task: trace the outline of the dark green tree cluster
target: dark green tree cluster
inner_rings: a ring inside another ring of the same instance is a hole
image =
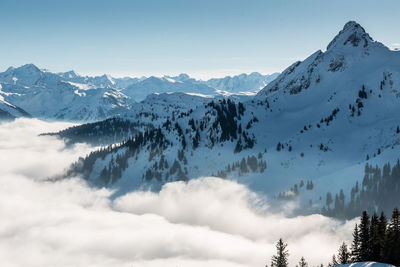
[[[400,211],[396,207],[392,213],[391,221],[387,221],[385,214],[382,212],[380,216],[374,213],[371,218],[365,210],[362,214],[359,224],[356,224],[353,233],[353,239],[350,250],[345,242],[340,245],[337,254],[333,254],[331,262],[327,266],[333,266],[359,262],[380,262],[396,266],[400,266]],[[288,267],[288,260],[289,254],[286,243],[281,238],[276,244],[277,253],[271,258],[271,267]],[[296,267],[307,267],[308,265],[303,256]]]
[[[232,101],[228,99],[229,100],[224,99],[218,104],[213,101],[209,103],[209,106],[213,107],[216,111],[217,116],[213,124],[212,123],[212,128],[217,129],[219,125],[221,132],[220,137],[221,142],[229,140],[232,138],[235,139],[237,138],[237,118],[239,115],[236,104]]]
[[[359,98],[363,99],[367,99],[367,93],[365,89],[365,86],[363,85],[361,90],[359,90],[358,95]]]
[[[152,161],[156,155],[161,155],[163,150],[164,150],[171,144],[165,137],[160,128],[154,128],[143,132],[145,133],[140,132],[123,143],[116,145],[111,145],[92,152],[84,158],[80,157],[77,162],[73,163],[65,175],[68,176],[81,175],[84,179],[88,180],[89,176],[93,169],[94,164],[99,159],[104,159],[111,154],[108,166],[105,166],[100,172],[98,179],[91,181],[94,185],[102,187],[114,183],[121,178],[123,172],[128,166],[128,159],[136,155],[145,147],[149,152],[149,161]],[[154,178],[149,172],[147,176],[149,178]]]
[[[320,122],[316,124],[317,128],[321,128],[321,127],[325,122],[326,126],[329,126],[330,122],[331,122],[335,119],[337,114],[340,110],[339,108],[335,108],[331,113],[330,115],[324,118],[321,118]]]
[[[350,250],[347,249],[347,245],[344,243],[340,246],[338,255],[333,257],[331,265],[345,264],[349,263],[371,261],[388,263],[396,266],[400,266],[400,215],[399,211],[396,207],[392,213],[392,217],[388,223],[383,211],[380,216],[374,213],[371,218],[366,211],[363,212],[359,224],[356,224],[353,233],[353,239]]]
[[[288,259],[289,257],[289,253],[287,247],[288,245],[280,238],[276,244],[276,254],[272,256],[271,261],[270,267],[288,267],[289,265]],[[299,263],[295,266],[298,267],[308,267],[308,264],[303,256],[300,260]],[[265,266],[268,267],[268,265]]]
[[[246,128],[247,130],[251,128],[253,123],[255,123],[259,121],[254,115],[253,117],[248,123],[246,126]]]
[[[225,178],[229,175],[227,174],[236,173],[236,175],[241,176],[248,173],[262,173],[266,170],[267,166],[267,164],[265,160],[263,160],[263,156],[260,152],[257,156],[247,156],[247,161],[244,157],[240,160],[226,166],[224,170],[221,170],[217,172],[217,174],[212,173],[212,176],[216,176],[218,177]]]
[[[251,135],[242,128],[241,118],[244,114],[245,109],[242,103],[236,103],[229,99],[224,99],[217,102],[211,101],[205,106],[213,108],[205,114],[210,113],[216,117],[212,123],[210,117],[205,117],[200,123],[200,130],[204,130],[207,124],[211,123],[208,134],[208,138],[212,147],[217,142],[233,141],[237,139],[234,153],[238,153],[244,150],[253,148],[255,142],[255,138],[254,134]],[[253,123],[258,121],[258,119],[254,117],[251,121]],[[197,146],[197,140],[194,141],[194,146]]]
[[[300,191],[299,190],[305,186],[305,190],[313,190],[314,186],[313,182],[310,180],[309,182],[308,179],[305,185],[304,180],[301,180],[299,184],[293,184],[295,185],[287,190],[288,191],[283,192],[279,192],[277,198],[279,200],[289,200],[293,199],[299,195],[300,193]],[[310,204],[310,208],[312,205],[312,201]]]
[[[278,151],[278,152],[286,148],[288,149],[288,152],[291,152],[293,148],[292,147],[292,146],[287,143],[285,144],[281,144],[283,143],[278,142],[276,147],[276,151]]]
[[[377,166],[373,167],[372,165],[366,164],[365,169],[365,173],[361,185],[357,182],[352,188],[350,194],[350,199],[346,201],[345,196],[342,189],[339,194],[336,194],[334,205],[331,205],[333,201],[331,192],[326,195],[326,206],[323,207],[322,212],[323,215],[344,219],[356,218],[364,209],[369,213],[379,212],[390,213],[394,207],[399,205],[400,201],[400,161],[398,160],[392,168],[389,163],[385,164],[382,169]]]
[[[339,248],[337,255],[334,254],[332,257],[332,262],[329,263],[328,266],[333,266],[347,264],[351,262],[351,254],[348,249],[347,245],[344,241]]]
[[[119,118],[111,118],[101,121],[74,126],[68,128],[55,133],[46,133],[40,135],[45,135],[56,136],[65,140],[68,145],[79,143],[87,143],[96,146],[103,145],[108,145],[118,143],[127,140],[130,136],[134,136],[141,129],[146,129],[150,126],[142,123],[133,122]]]

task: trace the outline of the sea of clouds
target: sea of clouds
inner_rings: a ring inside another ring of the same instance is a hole
[[[72,124],[56,122],[52,123],[31,119],[19,119],[13,122],[0,124],[0,266],[61,267],[66,266],[87,267],[180,266],[184,267],[207,266],[229,267],[269,265],[271,256],[275,253],[275,243],[281,237],[289,244],[290,262],[293,267],[303,255],[311,265],[327,263],[341,242],[350,238],[354,222],[344,223],[318,215],[290,217],[283,213],[272,213],[267,199],[252,192],[243,185],[231,181],[215,178],[197,178],[187,183],[179,182],[166,184],[159,193],[149,192],[133,192],[114,199],[109,198],[113,192],[108,189],[93,189],[78,177],[73,177],[60,181],[49,181],[48,178],[60,173],[80,156],[84,156],[94,148],[82,144],[67,148],[62,141],[50,136],[38,136],[38,134],[63,129]]]

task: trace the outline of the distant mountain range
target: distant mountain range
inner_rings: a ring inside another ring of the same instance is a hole
[[[148,95],[156,93],[169,93],[180,92],[214,96],[217,95],[238,94],[245,92],[245,94],[254,94],[278,75],[262,75],[258,73],[247,74],[204,81],[194,79],[185,74],[174,77],[165,76],[160,78],[154,77],[144,78],[114,78],[108,75],[92,77],[79,75],[72,71],[61,73],[54,73],[42,70],[30,63],[17,68],[10,67],[4,72],[0,74],[0,118],[8,119],[23,116],[29,116],[43,119],[77,121],[93,121],[123,114],[130,110],[135,103],[144,100]]]

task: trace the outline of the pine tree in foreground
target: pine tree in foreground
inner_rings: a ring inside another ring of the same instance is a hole
[[[379,218],[379,224],[378,228],[380,240],[380,257],[382,261],[383,259],[383,257],[384,251],[383,251],[386,238],[387,220],[386,216],[385,216],[384,212],[381,212],[381,214]]]
[[[396,266],[400,266],[400,213],[399,211],[396,207],[393,211],[391,220],[390,221],[387,230],[386,238],[383,250],[383,261],[392,264]]]
[[[308,263],[305,261],[304,257],[301,257],[300,261],[299,262],[298,267],[308,267]]]
[[[360,259],[364,261],[369,261],[370,259],[370,220],[368,215],[366,211],[365,210],[362,214],[361,221],[359,227],[360,248],[359,253]]]
[[[380,262],[381,260],[381,238],[379,228],[379,219],[375,212],[371,218],[370,233],[370,240],[369,244],[370,248],[370,260],[373,261]]]
[[[345,242],[343,242],[339,249],[338,254],[338,255],[339,264],[345,264],[350,263],[350,254],[348,250],[347,246]]]
[[[351,260],[352,262],[356,262],[360,261],[360,246],[359,231],[358,226],[356,223],[353,233],[353,241],[351,247]]]
[[[396,207],[393,211],[392,217],[388,225],[386,217],[383,212],[381,214],[379,218],[375,213],[370,220],[368,213],[364,211],[361,217],[360,225],[356,224],[353,233],[353,239],[349,261],[354,262],[362,262],[371,261],[382,262],[400,267],[400,212]],[[339,259],[338,263],[342,263],[342,259]],[[341,247],[339,254],[343,248]]]
[[[276,255],[272,256],[271,263],[271,267],[288,267],[288,259],[289,253],[287,249],[287,244],[283,242],[282,238],[280,238],[276,245],[277,253]]]
[[[332,263],[327,266],[334,266],[339,265],[339,264],[336,259],[336,257],[334,254],[332,257]]]

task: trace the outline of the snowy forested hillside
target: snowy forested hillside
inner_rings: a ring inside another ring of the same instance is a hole
[[[121,118],[135,124],[148,125],[127,141],[98,151],[79,161],[70,169],[70,173],[82,174],[88,180],[97,185],[119,188],[122,192],[149,185],[155,190],[168,181],[184,180],[194,177],[213,175],[230,178],[249,185],[253,189],[273,195],[281,191],[280,197],[285,199],[300,194],[301,201],[311,209],[320,208],[325,204],[325,196],[328,191],[337,192],[342,188],[349,201],[350,190],[357,180],[362,180],[365,163],[382,165],[387,162],[395,162],[399,154],[400,135],[398,129],[400,122],[400,58],[400,52],[391,50],[382,44],[373,40],[357,22],[349,22],[329,44],[325,51],[318,51],[303,61],[294,63],[255,96],[234,96],[209,99],[201,96],[182,94],[164,94],[151,96],[135,108],[123,114]]]

